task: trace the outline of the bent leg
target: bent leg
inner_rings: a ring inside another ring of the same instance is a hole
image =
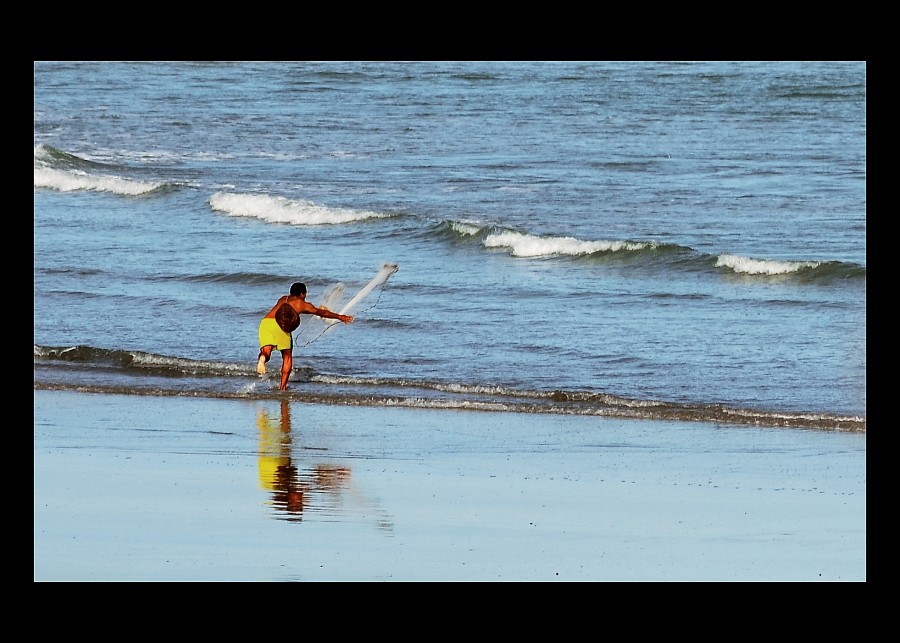
[[[273,345],[267,345],[260,348],[256,370],[261,375],[266,374],[266,364],[269,360],[271,356],[271,353],[274,347]]]

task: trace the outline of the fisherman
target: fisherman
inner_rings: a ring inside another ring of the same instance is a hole
[[[307,289],[305,283],[297,282],[290,287],[290,294],[280,297],[275,305],[262,319],[259,326],[259,340],[260,348],[257,365],[257,372],[261,375],[266,374],[266,363],[270,360],[272,352],[276,348],[281,351],[282,361],[280,389],[286,390],[289,377],[292,371],[293,338],[291,333],[300,326],[300,315],[305,314],[315,315],[322,318],[333,319],[346,323],[352,323],[355,317],[332,312],[325,308],[317,307],[306,301]]]

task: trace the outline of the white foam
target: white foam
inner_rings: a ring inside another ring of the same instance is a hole
[[[806,262],[796,261],[764,260],[754,259],[737,255],[723,254],[717,258],[716,267],[727,267],[735,272],[747,274],[755,274],[776,275],[793,273],[805,268],[814,268],[820,265],[820,262],[804,261]]]
[[[274,223],[283,223],[295,225],[316,225],[339,224],[374,218],[383,218],[390,215],[375,212],[322,206],[309,201],[262,195],[217,192],[209,198],[210,207],[231,216],[242,217],[252,217]]]
[[[586,241],[571,237],[541,236],[508,231],[489,235],[483,242],[486,248],[508,248],[512,255],[520,257],[529,257],[559,255],[569,255],[573,256],[591,254],[597,252],[635,251],[654,247],[658,244],[650,242],[635,242],[612,240],[604,240]]]
[[[52,189],[62,192],[78,191],[79,190],[108,192],[126,195],[135,195],[148,193],[162,185],[158,183],[151,183],[109,176],[92,175],[82,171],[67,171],[48,168],[34,167],[34,187]]]
[[[450,224],[451,229],[460,234],[470,236],[478,234],[482,228],[478,225],[473,223],[461,221],[451,221]]]

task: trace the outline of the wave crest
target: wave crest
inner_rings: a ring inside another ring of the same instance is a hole
[[[274,223],[284,223],[294,225],[323,225],[348,223],[376,218],[386,218],[391,215],[369,211],[327,207],[303,200],[293,200],[282,197],[274,197],[266,195],[242,194],[218,192],[210,197],[209,204],[212,209],[234,217],[251,217]]]
[[[34,149],[34,188],[52,189],[60,192],[87,191],[107,192],[128,196],[143,195],[161,188],[166,184],[134,180],[113,175],[92,174],[83,168],[103,168],[101,164],[91,162],[49,146],[37,145]]]
[[[638,242],[615,240],[602,240],[588,241],[570,237],[548,236],[540,236],[524,233],[507,231],[489,234],[484,240],[484,246],[488,248],[507,248],[513,256],[522,257],[532,257],[561,255],[570,256],[587,255],[604,252],[637,251],[657,248],[658,244],[654,242]]]
[[[718,256],[715,267],[725,267],[739,273],[758,275],[779,275],[795,273],[805,269],[814,269],[820,266],[822,262],[807,261],[761,260],[730,254],[723,254]]]

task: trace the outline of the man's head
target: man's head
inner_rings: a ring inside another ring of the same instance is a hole
[[[290,294],[294,296],[305,296],[307,293],[307,289],[305,284],[301,282],[295,282],[291,287]]]

